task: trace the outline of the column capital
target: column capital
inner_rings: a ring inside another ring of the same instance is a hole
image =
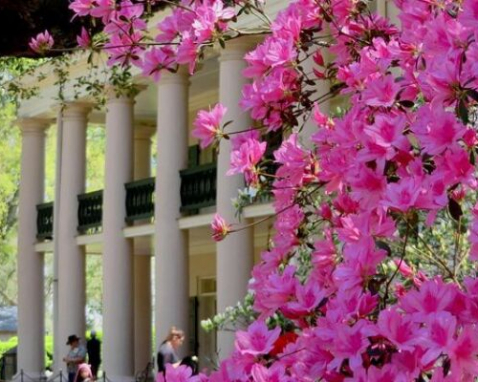
[[[141,92],[148,87],[146,85],[138,84],[134,84],[131,88],[127,90],[123,89],[119,89],[115,86],[111,84],[105,86],[105,91],[107,98],[107,103],[123,103],[128,104],[135,103],[135,97]]]
[[[134,139],[137,140],[148,140],[153,136],[156,131],[156,124],[148,122],[138,122],[135,124],[134,133]]]
[[[62,113],[62,119],[81,119],[86,118],[92,109],[94,105],[88,102],[68,102],[63,106]]]
[[[32,117],[23,117],[16,120],[16,124],[17,123],[23,135],[30,134],[44,134],[54,120],[48,118]]]
[[[173,84],[186,85],[184,86],[189,85],[189,74],[187,68],[184,66],[180,66],[177,72],[173,73],[168,71],[164,71],[161,75],[161,77],[158,83],[158,88],[162,85]]]
[[[226,42],[226,47],[220,50],[219,60],[220,62],[224,61],[243,60],[246,53],[255,47],[260,41],[257,37],[253,36],[245,36],[243,37],[237,38],[230,40]]]

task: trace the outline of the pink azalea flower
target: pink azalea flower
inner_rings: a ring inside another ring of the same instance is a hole
[[[155,82],[159,81],[162,69],[174,69],[175,65],[175,59],[174,61],[175,53],[172,48],[166,46],[158,48],[154,47],[149,50],[144,54],[144,58],[142,64],[143,75],[152,77]]]
[[[81,33],[78,37],[77,35],[77,42],[80,47],[84,49],[88,49],[91,45],[91,38],[87,30],[83,27],[82,26]]]
[[[256,321],[250,325],[247,331],[238,331],[236,334],[236,340],[235,344],[237,351],[241,354],[249,354],[255,356],[268,354],[272,349],[275,342],[280,335],[281,330],[280,327],[276,327],[270,331],[264,321]]]
[[[198,46],[189,34],[185,32],[183,36],[182,40],[177,49],[177,53],[176,60],[178,64],[187,64],[189,68],[189,73],[193,74],[196,67],[198,56]]]
[[[81,17],[89,15],[92,9],[94,9],[96,5],[96,0],[75,0],[70,3],[69,8],[75,12],[77,17],[78,16],[82,16]]]
[[[463,9],[459,17],[459,21],[468,27],[477,29],[478,25],[478,3],[474,0],[465,0],[462,5]]]
[[[426,327],[422,331],[423,334],[420,335],[420,344],[426,348],[426,352],[422,358],[422,363],[427,364],[434,363],[443,352],[445,354],[454,341],[457,324],[456,318],[452,315],[446,312],[441,312],[439,313],[430,315],[427,322]]]
[[[403,134],[406,124],[406,118],[402,115],[397,116],[385,114],[379,114],[375,116],[374,124],[366,127],[364,131],[370,138],[374,144],[384,148],[389,149],[393,147],[398,148],[406,151],[410,145],[407,139]]]
[[[131,63],[140,67],[141,63],[140,56],[143,48],[140,44],[144,36],[139,32],[135,32],[129,35],[125,34],[116,34],[112,35],[109,41],[105,46],[105,50],[110,56],[107,62],[109,66],[116,64],[124,66]]]
[[[183,365],[175,367],[171,364],[167,364],[166,369],[164,374],[159,372],[156,377],[156,382],[200,382],[203,376],[193,376],[191,368]]]
[[[413,380],[404,373],[400,372],[396,366],[392,364],[388,364],[380,368],[373,366],[369,368],[366,381],[372,382],[388,382],[392,381],[397,382],[407,382]]]
[[[236,134],[233,134],[235,135],[231,137],[231,142],[232,150],[238,150],[242,145],[244,143],[250,139],[251,139],[259,141],[261,137],[261,134],[259,130],[251,127],[250,129],[240,133]]]
[[[410,290],[405,296],[400,299],[400,306],[405,312],[413,315],[418,322],[425,322],[429,314],[447,311],[451,311],[453,303],[457,297],[457,290],[453,285],[444,283],[440,278],[437,278],[424,282],[421,286],[419,290]]]
[[[245,175],[247,184],[255,184],[259,182],[256,165],[260,162],[266,150],[267,142],[260,142],[255,139],[249,139],[242,144],[238,150],[233,150],[231,153],[231,164],[229,169],[226,174],[231,175],[242,173]]]
[[[43,54],[49,50],[53,47],[54,43],[53,37],[51,36],[47,30],[46,29],[43,33],[39,33],[36,37],[31,39],[29,43],[29,47],[34,51],[39,54]]]
[[[221,32],[225,30],[227,26],[226,22],[232,19],[235,15],[234,9],[229,7],[224,8],[224,2],[217,0],[213,0],[212,2],[201,5],[196,8],[196,18],[192,25],[197,43],[202,43],[212,38],[216,31]]]
[[[90,15],[97,18],[101,18],[103,22],[105,24],[109,22],[116,8],[115,0],[95,0],[96,3],[94,8],[90,11]]]
[[[414,323],[410,316],[405,316],[394,309],[389,309],[381,311],[376,327],[373,327],[369,330],[371,335],[382,335],[395,345],[399,349],[403,351],[413,351],[416,344],[419,343],[420,339],[417,335],[418,329],[419,328],[418,324]]]
[[[252,284],[252,289],[254,290],[256,297],[254,303],[256,308],[262,312],[262,316],[266,317],[274,312],[289,301],[295,294],[295,290],[298,284],[298,281],[295,277],[296,268],[290,265],[282,272],[280,272],[275,269],[271,272],[264,274],[263,272],[268,268],[260,267],[256,267],[253,272],[254,277],[257,281]]]
[[[410,267],[404,259],[395,258],[393,259],[393,263],[398,269],[398,270],[402,276],[406,278],[410,278],[414,276],[415,274],[414,270]]]
[[[283,367],[280,363],[275,363],[271,368],[267,368],[260,364],[256,364],[252,367],[251,374],[255,382],[283,382],[286,378],[284,365]]]
[[[382,204],[387,207],[391,208],[393,210],[397,210],[406,213],[410,209],[414,207],[418,207],[417,199],[422,191],[421,184],[421,180],[414,177],[406,177],[395,183],[388,184],[386,194]]]
[[[472,380],[471,377],[476,377],[478,374],[478,333],[476,327],[467,325],[460,334],[457,339],[452,342],[448,349],[447,353],[449,356],[451,363],[451,369],[452,375],[455,375],[462,380]]]
[[[216,213],[213,220],[211,227],[213,232],[212,237],[215,241],[220,241],[224,239],[231,231],[232,229],[231,225],[226,222],[220,215]]]
[[[399,90],[399,86],[394,80],[392,76],[388,75],[387,76],[374,79],[367,83],[366,88],[362,95],[365,103],[370,106],[374,106],[377,107],[381,106],[388,107],[392,106],[396,99]]]
[[[321,302],[326,296],[326,292],[320,288],[320,287],[315,281],[311,281],[303,285],[299,285],[296,289],[296,296],[297,300],[291,302],[286,305],[286,310],[290,311],[296,315],[303,315],[312,312]]]
[[[221,104],[218,104],[209,111],[201,110],[198,114],[195,121],[193,123],[195,127],[192,132],[192,136],[198,138],[200,141],[200,147],[204,149],[205,148],[222,137],[223,136],[223,132],[221,128],[221,122],[228,109]]]
[[[360,367],[362,363],[362,359],[361,355],[370,344],[366,334],[366,329],[368,325],[365,320],[359,320],[353,327],[346,324],[339,323],[334,325],[331,329],[330,336],[331,336],[333,353],[335,356],[334,360],[330,363],[330,367],[340,367],[344,359],[348,359],[350,367],[353,370]]]
[[[434,102],[431,107],[427,106],[423,106],[418,113],[417,121],[412,125],[412,129],[425,152],[431,155],[439,154],[456,143],[458,139],[462,137],[466,131],[464,126],[458,122],[454,114],[445,111],[442,104]]]

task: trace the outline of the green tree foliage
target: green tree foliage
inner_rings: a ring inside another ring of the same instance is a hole
[[[17,214],[19,193],[20,167],[21,135],[19,129],[14,125],[15,115],[15,106],[11,103],[3,106],[0,110],[0,265],[0,305],[16,305],[17,298],[16,283],[16,248]]]

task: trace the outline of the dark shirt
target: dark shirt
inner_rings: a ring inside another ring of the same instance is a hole
[[[94,338],[91,338],[91,339],[87,341],[87,348],[88,358],[90,363],[98,363],[98,365],[101,361],[101,343],[98,339]]]
[[[179,362],[179,359],[176,353],[173,348],[169,342],[165,342],[159,347],[157,356],[158,360],[158,371],[164,371],[167,364],[173,364]]]

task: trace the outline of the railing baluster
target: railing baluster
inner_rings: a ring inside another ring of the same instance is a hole
[[[40,240],[51,240],[53,237],[53,211],[54,207],[53,202],[48,203],[43,203],[36,206],[37,212],[37,238]]]
[[[217,176],[216,171],[217,167],[217,163],[210,163],[180,171],[181,183],[181,211],[193,213],[199,209],[215,205],[216,201],[216,180]]]
[[[100,228],[102,224],[102,213],[103,195],[103,191],[102,190],[78,195],[78,232],[82,234],[86,233],[90,230],[95,230]]]
[[[126,216],[125,218],[128,223],[139,220],[151,220],[154,216],[154,202],[155,178],[147,178],[132,182],[130,182],[125,184],[126,194]]]

